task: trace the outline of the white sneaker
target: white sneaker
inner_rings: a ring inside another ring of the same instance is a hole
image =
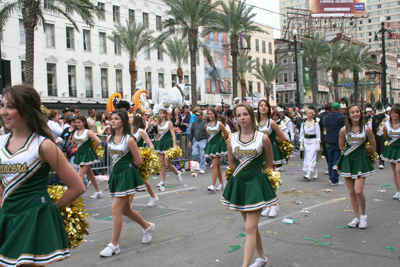
[[[166,186],[167,185],[166,182],[161,181],[157,184],[157,188],[158,187]]]
[[[306,175],[303,176],[303,178],[309,181],[311,178],[311,171],[309,171],[311,170],[307,171]]]
[[[344,184],[344,182],[332,183],[331,181],[330,185],[333,186],[343,186]]]
[[[98,191],[100,192],[96,192],[91,196],[89,197],[92,199],[97,199],[102,197],[103,195],[102,191]]]
[[[177,179],[178,183],[181,183],[182,182],[182,178],[180,170],[177,175]]]
[[[282,167],[279,167],[275,168],[275,171],[281,171],[282,169]]]
[[[216,192],[214,191],[216,191],[216,187],[212,185],[208,186],[208,191]]]
[[[159,200],[158,196],[154,197],[156,198],[150,198],[150,199],[147,205],[148,207],[152,207],[156,204],[154,203]]]
[[[380,164],[379,167],[379,169],[384,169],[384,165],[382,164]]]
[[[329,175],[329,170],[327,170],[326,172],[325,170],[325,175]]]
[[[142,239],[142,243],[144,244],[148,244],[152,239],[151,232],[154,231],[155,228],[155,224],[153,223],[149,223],[150,225],[147,229],[143,229],[143,233],[144,235]]]
[[[393,197],[393,199],[399,199],[400,197],[400,192],[396,192],[396,193]]]
[[[359,223],[359,219],[358,218],[354,218],[348,225],[349,227],[353,228],[357,227]]]
[[[216,189],[216,191],[220,191],[224,190],[225,186],[224,184],[220,184]]]
[[[266,267],[268,265],[267,256],[265,259],[259,258],[257,258],[253,264],[248,267]]]
[[[261,216],[266,217],[269,215],[271,208],[269,207],[266,208],[265,207],[261,214]]]
[[[205,174],[205,171],[204,170],[200,170],[199,173],[201,174]]]
[[[359,229],[363,229],[367,228],[367,215],[360,215],[360,220],[358,225]]]
[[[268,215],[270,218],[274,218],[277,214],[278,209],[279,211],[279,207],[278,205],[276,206],[271,206],[271,209]]]
[[[317,179],[318,177],[318,172],[316,168],[314,169],[314,173],[312,177],[313,179]]]
[[[120,250],[119,245],[115,246],[111,243],[110,243],[98,254],[103,257],[110,257],[114,254],[119,254],[120,252]]]

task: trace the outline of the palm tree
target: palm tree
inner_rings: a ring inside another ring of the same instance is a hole
[[[252,72],[253,66],[256,61],[254,60],[249,59],[248,54],[247,52],[240,52],[237,61],[237,66],[238,70],[237,70],[241,85],[242,99],[245,97],[246,87],[246,73]]]
[[[166,30],[158,38],[158,40],[165,40],[169,35],[177,34],[188,41],[190,56],[191,84],[191,89],[192,105],[197,106],[197,90],[196,67],[196,55],[198,50],[199,40],[199,29],[213,23],[216,17],[216,13],[213,9],[218,5],[210,0],[197,1],[189,0],[163,0],[164,2],[170,9],[165,13],[173,18],[164,21],[163,25]]]
[[[256,32],[265,33],[261,28],[254,24],[253,18],[256,16],[256,13],[252,13],[254,7],[246,5],[245,0],[243,1],[229,0],[228,5],[221,1],[216,2],[223,7],[223,13],[217,13],[217,20],[215,24],[211,23],[206,32],[207,33],[214,31],[221,32],[225,32],[229,33],[231,54],[232,58],[232,81],[233,85],[232,88],[233,98],[237,98],[238,68],[237,61],[239,53],[239,41],[241,36],[251,35]]]
[[[313,96],[313,105],[317,108],[317,98],[318,90],[317,77],[318,65],[320,61],[323,57],[329,50],[329,46],[325,42],[325,37],[321,37],[319,33],[317,33],[308,38],[302,38],[303,45],[304,51],[304,55],[307,59],[310,66],[311,78],[311,85]]]
[[[354,102],[357,103],[358,101],[358,89],[359,77],[359,73],[363,71],[363,70],[380,69],[380,65],[376,64],[374,59],[371,56],[369,52],[369,48],[368,47],[364,48],[360,46],[355,46],[349,54],[348,59],[349,68],[352,72],[353,74],[354,90]]]
[[[43,8],[55,15],[61,15],[68,19],[75,29],[79,32],[79,29],[72,17],[72,12],[76,12],[88,26],[93,27],[94,25],[93,14],[94,6],[90,0],[57,0],[47,1],[45,6],[42,5],[42,1],[34,0],[15,0],[11,1],[3,2],[3,6],[0,12],[0,30],[4,29],[5,25],[14,12],[22,12],[23,21],[25,29],[26,41],[25,47],[26,65],[25,75],[27,83],[33,86],[34,82],[34,49],[35,29],[40,21],[45,29],[46,20],[44,19]]]
[[[128,54],[129,58],[129,69],[131,80],[131,96],[133,96],[135,92],[136,63],[139,53],[143,52],[147,52],[154,48],[152,45],[154,43],[154,39],[152,36],[155,30],[147,30],[147,27],[141,23],[130,22],[126,21],[127,26],[126,27],[119,24],[115,25],[116,30],[112,32],[113,36],[108,36],[108,40],[109,39],[118,45],[120,44],[124,51]]]
[[[262,80],[266,86],[266,96],[268,102],[270,98],[270,92],[271,86],[272,84],[281,73],[283,71],[284,67],[281,65],[270,62],[267,64],[264,62],[262,66],[257,66],[255,69],[256,73],[254,74],[257,78]]]
[[[183,40],[177,36],[175,36],[172,38],[165,41],[166,50],[165,48],[163,49],[166,53],[171,59],[172,61],[176,63],[178,67],[177,71],[177,75],[179,79],[179,84],[182,84],[183,80],[183,72],[182,67],[184,60],[188,58],[189,56],[188,42],[185,40]]]
[[[339,80],[339,74],[345,72],[349,67],[347,60],[348,60],[348,55],[349,51],[347,47],[340,42],[335,42],[337,43],[332,43],[328,45],[330,51],[322,56],[322,60],[323,64],[322,64],[327,71],[331,70],[332,72],[333,85],[334,89],[335,102],[339,102],[338,84]]]

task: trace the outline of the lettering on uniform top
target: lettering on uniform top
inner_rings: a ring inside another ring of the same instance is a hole
[[[81,139],[75,138],[75,142],[77,143],[85,141],[83,140],[85,139]]]
[[[0,160],[0,173],[3,174],[10,174],[21,173],[25,173],[29,171],[28,167],[26,162],[22,164],[21,163],[7,164],[1,164],[1,158]]]
[[[391,129],[389,132],[389,135],[400,135],[400,132],[393,132]]]
[[[241,147],[238,146],[236,147],[235,147],[234,151],[234,155],[241,156],[251,155],[255,155],[257,154],[257,150],[255,149],[250,149],[244,150],[239,148]]]
[[[348,136],[347,141],[364,141],[364,138],[362,137],[349,137]]]
[[[219,132],[217,130],[208,130],[209,133]]]
[[[119,154],[120,155],[124,153],[124,151],[120,150],[108,149],[110,150],[108,150],[110,154]]]

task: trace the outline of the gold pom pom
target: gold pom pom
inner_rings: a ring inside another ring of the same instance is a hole
[[[378,152],[377,154],[376,149],[374,149],[372,150],[366,151],[367,157],[368,155],[370,162],[371,160],[372,165],[374,165],[376,160],[378,159]],[[368,142],[367,141],[366,146],[368,146],[371,144]]]
[[[221,138],[225,141],[225,144],[227,144],[230,136],[231,134],[231,132],[230,131],[226,131],[228,132],[228,136],[229,137],[225,138],[223,131],[222,134]]]
[[[387,146],[388,142],[389,141],[385,141],[384,144],[384,146]]]
[[[176,149],[170,148],[163,153],[165,153],[165,157],[168,159],[174,159],[180,157],[181,157],[182,153],[183,153],[181,148],[179,147],[181,146],[177,146]]]
[[[282,183],[281,179],[280,178],[280,173],[272,170],[273,169],[265,169],[264,171],[267,175],[274,190],[276,192],[278,188],[279,188]]]
[[[161,170],[161,166],[160,161],[157,155],[153,150],[148,147],[140,147],[139,150],[143,163],[138,168],[139,173],[143,181],[146,182],[149,178],[150,175],[155,175]]]
[[[79,247],[84,240],[83,235],[88,235],[87,227],[89,229],[89,224],[85,221],[89,214],[88,213],[84,213],[85,209],[84,210],[85,205],[82,201],[82,198],[80,197],[63,211],[61,211],[61,214],[66,232],[68,241],[69,248],[73,249]],[[53,186],[49,184],[48,188],[48,192],[54,203],[58,201],[61,197],[65,191],[64,187],[60,185]]]
[[[96,148],[94,148],[95,143],[96,142],[92,140],[92,148],[93,150],[96,154],[99,160],[102,156],[103,158],[104,153],[104,149],[101,145]]]
[[[227,181],[228,181],[232,174],[233,174],[234,170],[233,170],[228,166],[226,170],[226,172],[225,177]]]
[[[292,152],[293,146],[289,140],[287,140],[283,142],[278,144],[278,146],[280,149],[285,159],[289,158],[290,157]]]

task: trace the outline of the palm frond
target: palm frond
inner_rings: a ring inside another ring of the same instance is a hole
[[[10,17],[11,17],[14,12],[20,12],[23,7],[23,3],[20,1],[13,1],[15,2],[5,3],[0,11],[0,29],[2,30]]]

